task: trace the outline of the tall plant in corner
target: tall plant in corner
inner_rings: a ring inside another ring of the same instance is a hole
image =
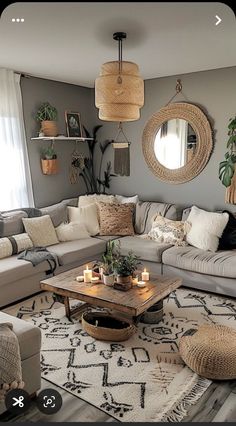
[[[225,160],[222,161],[219,166],[219,177],[225,187],[229,187],[231,184],[231,182],[235,172],[236,154],[236,115],[234,118],[230,118],[228,126],[228,134],[229,138],[227,144],[227,151],[225,154]]]
[[[103,172],[103,158],[106,151],[109,146],[112,142],[112,140],[106,140],[98,144],[97,137],[97,132],[101,129],[102,125],[97,125],[92,129],[92,134],[83,126],[84,131],[87,138],[92,139],[87,141],[89,152],[89,156],[84,158],[84,163],[81,168],[80,163],[72,165],[79,167],[81,170],[79,174],[83,179],[88,193],[105,193],[110,187],[110,182],[112,177],[115,176],[111,171],[111,161],[107,162],[105,170]],[[99,158],[95,153],[98,146],[100,151],[100,156],[98,170],[98,176],[96,173],[97,168],[95,164],[95,159]]]

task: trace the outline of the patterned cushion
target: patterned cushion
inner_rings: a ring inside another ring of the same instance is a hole
[[[123,204],[112,204],[100,202],[97,204],[98,210],[98,214],[100,226],[100,235],[113,235],[113,236],[117,235],[121,236],[130,235],[134,235],[133,220],[133,211],[135,206],[133,203]]]
[[[46,247],[47,246],[59,243],[53,224],[51,219],[49,215],[44,215],[44,216],[33,218],[27,218],[22,219],[25,229],[33,243],[34,246]]]
[[[23,234],[18,234],[13,236],[1,238],[0,241],[0,259],[5,258],[18,253],[26,249],[33,247],[33,244],[27,233],[21,233]]]
[[[163,243],[167,243],[172,244],[178,246],[186,246],[187,242],[185,240],[186,230],[186,222],[180,221],[175,221],[165,218],[160,215],[156,215],[153,220],[152,228],[147,235],[149,238],[157,242]]]

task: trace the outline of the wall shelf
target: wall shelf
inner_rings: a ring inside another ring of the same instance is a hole
[[[76,141],[80,142],[84,142],[88,140],[93,140],[93,138],[75,137],[71,137],[61,136],[53,137],[47,136],[49,137],[43,136],[45,137],[37,137],[31,138],[31,141],[52,141],[54,142],[58,140]]]

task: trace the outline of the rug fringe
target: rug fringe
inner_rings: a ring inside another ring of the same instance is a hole
[[[203,378],[199,378],[198,382],[193,387],[190,392],[188,392],[180,402],[176,402],[176,404],[172,407],[170,411],[165,413],[161,418],[160,421],[163,422],[180,422],[186,416],[188,408],[195,403],[196,403],[206,390],[211,383],[211,381],[207,379]]]

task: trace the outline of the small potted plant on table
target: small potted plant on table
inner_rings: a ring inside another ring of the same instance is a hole
[[[102,255],[102,261],[99,266],[102,268],[103,281],[105,285],[112,286],[113,286],[114,282],[114,264],[116,255],[115,252],[115,243],[114,241],[110,241],[109,243],[108,241],[106,253]]]
[[[132,277],[137,267],[141,262],[139,261],[139,257],[135,255],[132,251],[130,251],[127,256],[119,256],[115,261],[114,268],[116,275],[116,280],[114,284],[114,288],[125,291],[130,289],[132,286]]]
[[[36,116],[36,120],[41,122],[41,127],[40,132],[41,132],[46,136],[50,136],[54,137],[58,135],[58,131],[57,124],[56,119],[57,121],[57,111],[55,107],[51,106],[49,102],[44,102],[40,107],[37,112]]]
[[[42,150],[42,152],[41,165],[43,174],[50,175],[59,173],[58,172],[58,162],[57,155],[55,151],[53,146],[51,146],[47,148]]]

